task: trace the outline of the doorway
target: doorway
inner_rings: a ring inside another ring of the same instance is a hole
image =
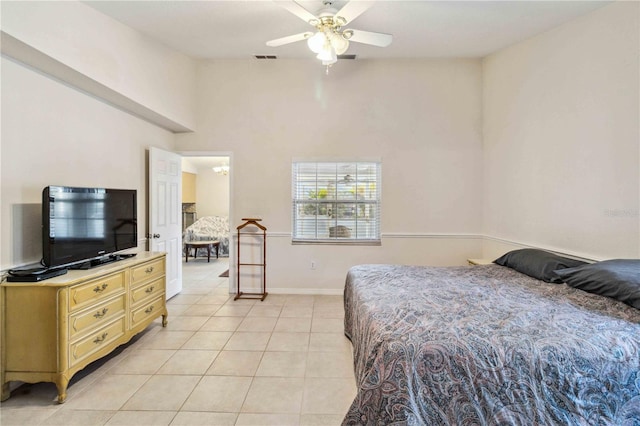
[[[182,264],[184,288],[191,288],[191,292],[200,290],[205,291],[212,285],[219,285],[224,278],[229,277],[229,265],[233,265],[232,235],[230,231],[231,215],[231,184],[232,178],[231,153],[209,152],[181,152],[182,160],[182,203],[183,241],[217,241],[218,244],[201,246],[184,253]],[[227,278],[225,285],[231,290],[231,280]]]

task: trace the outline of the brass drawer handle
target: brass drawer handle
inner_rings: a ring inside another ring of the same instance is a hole
[[[100,286],[98,286],[92,290],[96,293],[100,293],[107,289],[108,285],[107,283],[104,283]]]
[[[148,287],[145,291],[147,293],[152,293],[154,290],[154,286],[152,286]]]
[[[107,309],[106,307],[101,310],[103,311],[99,311],[97,312],[93,315],[96,319],[100,319],[105,316],[108,311],[108,307]]]
[[[151,266],[149,267],[144,271],[147,273],[152,273],[154,269],[154,268],[155,267]]]
[[[153,305],[151,306],[145,310],[145,313],[148,314],[152,312],[154,307]]]
[[[107,337],[108,336],[108,332],[104,332],[101,336],[96,337],[96,338],[93,342],[93,343],[98,344],[102,343]]]

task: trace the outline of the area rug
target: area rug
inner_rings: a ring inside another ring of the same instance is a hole
[[[220,274],[219,277],[229,277],[229,271],[227,268],[227,270]]]

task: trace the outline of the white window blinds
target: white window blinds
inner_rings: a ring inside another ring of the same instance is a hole
[[[377,162],[316,162],[298,161],[293,163],[292,178],[293,242],[361,243],[380,243],[381,164]]]

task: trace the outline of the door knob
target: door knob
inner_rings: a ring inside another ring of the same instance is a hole
[[[153,238],[156,239],[160,238],[160,234],[153,234]]]

